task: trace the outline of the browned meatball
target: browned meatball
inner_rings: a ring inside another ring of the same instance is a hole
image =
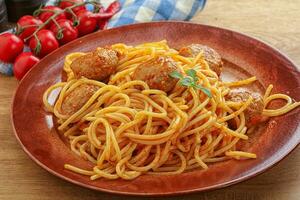
[[[63,114],[67,115],[71,115],[78,111],[89,99],[99,88],[98,86],[87,84],[82,84],[70,92],[63,100],[61,109]]]
[[[157,57],[141,64],[137,67],[132,77],[136,80],[142,80],[146,82],[151,89],[156,89],[161,90],[167,92],[171,91],[175,86],[178,80],[169,76],[170,73],[174,71],[179,71],[178,66],[177,68],[176,64],[171,58],[167,57]]]
[[[246,125],[248,127],[259,124],[267,119],[268,118],[262,115],[262,114],[264,107],[263,99],[262,98],[260,94],[253,92],[253,93],[241,88],[237,88],[230,91],[230,93],[226,96],[226,100],[232,101],[235,102],[245,102],[250,98],[248,97],[252,96],[253,100],[252,102],[245,111]]]
[[[118,64],[118,57],[117,52],[111,49],[107,48],[98,48],[97,50],[88,53],[75,59],[71,64],[71,68],[74,73],[76,79],[77,78],[81,78],[82,76],[91,79],[102,81],[108,78],[109,78],[109,76],[115,72],[117,64]]]
[[[183,47],[179,50],[179,54],[183,56],[190,57],[195,57],[201,52],[203,52],[204,59],[205,59],[209,66],[211,70],[213,70],[219,76],[220,76],[222,69],[223,63],[220,55],[213,49],[207,46],[199,44],[192,44],[185,47]]]

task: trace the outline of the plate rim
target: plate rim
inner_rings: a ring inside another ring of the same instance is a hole
[[[41,162],[27,149],[20,139],[15,127],[14,120],[14,116],[13,112],[16,101],[16,95],[19,91],[20,87],[26,78],[37,65],[35,65],[22,79],[15,90],[13,96],[10,109],[10,119],[14,135],[25,153],[39,166],[53,175],[54,175],[65,181],[72,183],[79,186],[97,191],[111,193],[109,194],[114,194],[132,196],[170,196],[187,194],[212,190],[224,188],[233,185],[250,179],[261,174],[279,164],[282,160],[288,156],[298,147],[300,143],[300,139],[294,143],[295,145],[291,147],[271,162],[267,163],[267,165],[262,168],[254,170],[246,175],[224,182],[220,183],[210,186],[200,188],[186,189],[173,192],[160,193],[158,192],[151,193],[139,192],[141,193],[133,192],[118,191],[111,189],[101,188],[83,183],[65,176],[57,172]],[[133,24],[126,25],[105,30],[95,32],[76,39],[65,45],[57,49],[46,56],[43,59],[48,57],[54,53],[70,46],[74,43],[80,40],[90,36],[105,32],[109,32],[113,30],[132,28],[149,24],[187,24],[215,29],[233,33],[238,35],[260,43],[269,48],[278,55],[279,55],[287,61],[292,65],[292,69],[299,73],[299,67],[284,53],[270,44],[260,39],[241,32],[226,28],[203,24],[199,23],[182,21],[162,21],[160,22],[148,22]],[[299,123],[295,130],[293,134],[300,134],[300,128]],[[300,80],[300,76],[296,79]]]

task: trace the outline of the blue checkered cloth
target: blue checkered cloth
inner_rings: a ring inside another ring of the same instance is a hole
[[[108,28],[118,27],[123,25],[144,22],[157,21],[172,20],[181,21],[190,20],[196,13],[204,8],[206,0],[119,0],[123,8],[115,15],[109,20]],[[0,63],[0,73],[8,75],[12,75],[12,64],[4,63]],[[105,8],[114,0],[103,0],[99,2],[101,2]],[[46,5],[53,5],[55,2],[55,0],[49,0]],[[87,10],[93,10],[93,5],[87,5]],[[29,51],[26,47],[24,51]]]
[[[174,20],[182,21],[185,20],[189,20],[199,11],[204,7],[206,0],[121,0],[120,2],[122,5],[122,10],[113,17],[110,21],[108,25],[109,28],[123,25],[128,24],[136,23],[153,21]]]

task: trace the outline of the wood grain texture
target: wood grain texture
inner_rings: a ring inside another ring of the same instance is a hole
[[[18,83],[14,78],[6,77],[0,74],[0,142],[1,146],[0,157],[0,199],[88,199],[86,200],[107,199],[118,200],[126,198],[127,199],[140,199],[136,197],[123,197],[97,192],[82,188],[66,182],[50,174],[38,166],[29,159],[21,149],[13,135],[10,123],[10,108],[11,98]],[[202,12],[192,19],[192,21],[227,28],[245,33],[263,40],[283,51],[300,67],[300,13],[298,9],[300,6],[300,1],[289,0],[285,1],[279,0],[255,0],[249,1],[239,0],[235,1],[227,0],[208,0],[206,7]],[[165,199],[186,200],[184,199],[211,200],[233,200],[243,199],[250,200],[277,200],[288,199],[295,200],[300,199],[300,192],[299,188],[300,182],[300,148],[298,147],[293,153],[272,169],[263,174],[248,181],[224,189],[202,193],[173,197],[163,198]]]

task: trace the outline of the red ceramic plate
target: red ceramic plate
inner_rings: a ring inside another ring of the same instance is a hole
[[[205,44],[217,50],[225,61],[225,71],[223,77],[233,79],[242,78],[256,75],[259,81],[252,89],[263,91],[270,83],[274,84],[274,92],[286,93],[296,100],[300,101],[300,73],[289,59],[278,51],[262,42],[242,34],[219,28],[191,23],[173,22],[156,22],[125,26],[117,28],[98,32],[88,35],[60,48],[43,59],[32,69],[20,83],[15,95],[12,106],[12,121],[16,137],[27,154],[39,165],[51,173],[72,183],[96,190],[120,194],[137,195],[163,195],[180,194],[224,187],[245,180],[258,174],[269,168],[289,154],[300,143],[300,128],[299,123],[300,115],[299,108],[283,116],[273,118],[259,131],[251,136],[251,140],[246,144],[246,148],[257,154],[258,158],[245,161],[236,161],[232,160],[212,165],[208,170],[197,170],[178,175],[166,176],[159,176],[143,175],[132,181],[118,180],[107,180],[103,179],[92,181],[86,176],[79,175],[64,169],[64,164],[69,163],[76,166],[89,167],[90,163],[75,155],[61,139],[53,125],[52,116],[45,112],[43,108],[42,97],[43,92],[51,85],[61,80],[61,73],[65,56],[71,52],[92,50],[97,47],[122,42],[128,44],[135,44],[166,39],[171,47],[178,48],[186,44],[197,43]]]

